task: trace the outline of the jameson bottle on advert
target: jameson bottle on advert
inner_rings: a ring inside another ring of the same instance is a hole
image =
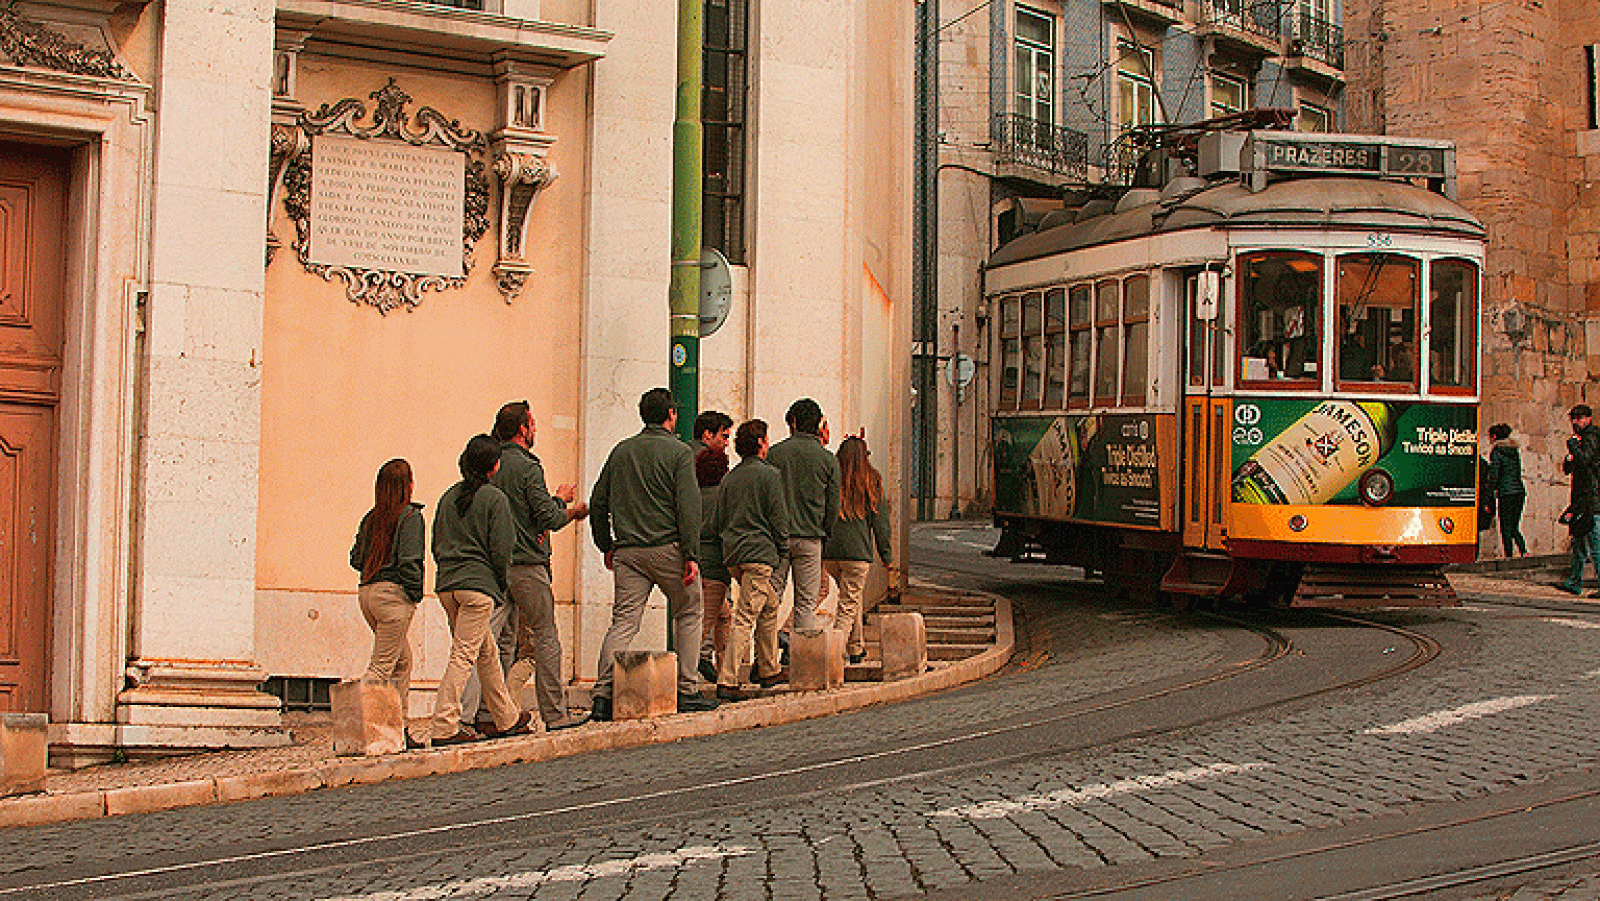
[[[1234,502],[1257,504],[1317,505],[1326,503],[1377,463],[1395,443],[1400,408],[1393,403],[1330,400],[1321,402],[1265,444],[1238,469],[1231,484]]]

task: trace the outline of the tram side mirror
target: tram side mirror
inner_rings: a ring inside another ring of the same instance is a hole
[[[1200,272],[1197,282],[1194,314],[1197,319],[1207,321],[1216,320],[1218,311],[1218,302],[1221,291],[1221,273],[1213,270]]]

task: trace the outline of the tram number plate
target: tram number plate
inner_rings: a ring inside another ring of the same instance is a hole
[[[1366,241],[1368,247],[1389,247],[1393,246],[1393,237],[1389,233],[1379,232],[1368,232]]]
[[[1404,175],[1444,175],[1445,161],[1443,148],[1388,147],[1387,172]]]

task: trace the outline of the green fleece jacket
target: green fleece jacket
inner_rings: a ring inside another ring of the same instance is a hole
[[[395,529],[388,559],[371,578],[361,580],[361,586],[384,581],[400,586],[412,602],[420,602],[423,594],[425,527],[420,504],[412,503],[401,515]],[[362,518],[350,555],[350,565],[360,573],[370,539],[369,524],[371,511]]]
[[[476,491],[465,517],[457,513],[456,502],[466,482],[459,482],[445,492],[436,506],[433,530],[432,551],[437,567],[436,590],[440,592],[466,590],[475,591],[491,596],[497,604],[504,602],[507,583],[507,574],[516,540],[516,533],[510,504],[505,494],[492,484],[485,484]]]
[[[742,460],[722,481],[712,517],[712,528],[721,538],[724,564],[729,567],[748,564],[764,564],[776,568],[787,553],[790,534],[781,473],[759,457],[753,456]]]
[[[516,530],[516,542],[511,561],[512,566],[548,565],[551,551],[548,533],[561,529],[569,522],[565,503],[549,493],[541,461],[528,449],[510,440],[501,444],[501,463],[491,482],[505,493],[510,503]]]
[[[824,447],[816,435],[799,432],[771,447],[766,460],[782,472],[791,538],[825,539],[838,511],[841,479],[837,458]]]
[[[890,543],[890,523],[886,512],[887,502],[880,498],[877,508],[861,519],[836,518],[829,536],[824,545],[822,558],[826,560],[871,562],[874,558],[874,548],[885,566],[892,564],[892,547]]]
[[[616,444],[603,467],[590,496],[590,521],[594,543],[603,554],[620,547],[652,548],[675,543],[685,562],[697,560],[701,526],[701,504],[692,449],[660,425],[649,425],[637,434]]]

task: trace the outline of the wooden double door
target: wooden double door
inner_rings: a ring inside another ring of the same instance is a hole
[[[57,412],[61,389],[64,328],[65,208],[70,152],[60,148],[0,142],[0,711],[48,712],[50,626],[52,617],[57,451]]]

